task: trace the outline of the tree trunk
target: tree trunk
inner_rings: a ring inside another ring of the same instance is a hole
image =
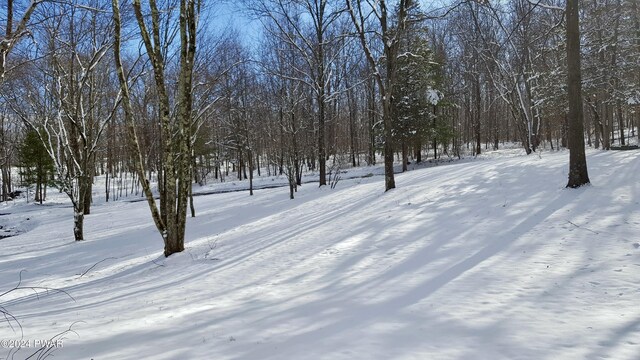
[[[475,155],[480,155],[481,153],[481,101],[482,101],[480,85],[480,80],[478,77],[474,77],[475,101],[475,105],[474,128],[474,134],[476,143],[475,150]]]
[[[347,100],[349,115],[349,142],[351,162],[353,167],[357,167],[356,160],[357,144],[356,137],[357,136],[356,131],[357,104],[355,97],[354,91],[350,89],[351,88],[347,74],[346,64],[343,69],[346,82],[345,80],[345,85],[347,89]]]
[[[84,192],[84,198],[81,200],[84,201],[83,210],[83,211],[85,215],[89,215],[90,213],[91,204],[92,200],[92,188],[93,182],[92,180],[93,176],[89,175],[87,175],[87,179],[85,181],[85,186],[86,188]]]
[[[253,166],[254,168],[253,161],[253,155],[251,150],[248,150],[249,170],[249,192],[251,197],[253,194],[253,170],[254,172]]]
[[[191,185],[189,188],[189,202],[191,218],[196,216],[195,207],[193,199],[193,189]]]
[[[391,100],[389,94],[383,94],[383,112],[384,134],[384,158],[385,180],[385,191],[395,188],[394,167],[394,160],[393,137],[391,106]]]
[[[624,126],[623,114],[621,100],[617,98],[616,103],[617,115],[619,127],[619,131],[620,143],[623,147],[625,145],[625,141]]]
[[[325,96],[324,83],[322,83],[319,90],[320,90],[318,98],[319,105],[318,124],[318,148],[319,170],[319,186],[326,185],[326,160],[325,137]],[[323,75],[319,75],[322,81],[324,81],[324,73],[321,74]],[[321,69],[325,68],[322,65]]]
[[[151,19],[151,33],[147,28],[142,11],[142,7],[139,0],[133,0],[134,12],[153,71],[158,99],[161,133],[163,144],[161,164],[158,168],[158,177],[160,192],[160,212],[157,207],[146,176],[142,155],[135,131],[135,127],[129,91],[120,56],[120,32],[121,26],[118,0],[112,0],[112,5],[115,31],[114,44],[114,55],[122,96],[122,102],[131,145],[135,159],[136,169],[155,223],[164,241],[164,255],[168,257],[172,254],[184,250],[184,236],[186,221],[186,208],[191,178],[189,149],[191,122],[193,59],[195,55],[195,35],[197,15],[194,2],[180,1],[180,68],[178,82],[177,109],[177,135],[175,135],[170,116],[170,109],[168,93],[165,82],[163,54],[160,44],[160,13],[154,1],[150,1]],[[176,158],[173,152],[177,150],[186,156]]]
[[[566,21],[568,80],[569,124],[569,144],[570,152],[569,179],[567,187],[576,188],[590,183],[588,175],[585,151],[584,138],[584,127],[581,82],[580,40],[579,21],[579,0],[567,0],[566,9]]]
[[[408,147],[406,141],[407,140],[402,140],[402,146],[401,144],[402,150],[401,148],[402,154],[402,172],[406,172],[408,170],[407,166],[408,162]]]
[[[84,240],[83,235],[83,229],[84,213],[83,209],[79,209],[77,208],[75,209],[74,210],[74,235],[75,241],[80,241]]]
[[[367,95],[367,104],[368,124],[369,136],[368,147],[367,166],[375,165],[376,161],[375,148],[375,82],[372,80],[370,86],[367,88],[369,92]]]

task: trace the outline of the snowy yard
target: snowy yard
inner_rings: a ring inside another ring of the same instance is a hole
[[[163,258],[162,243],[144,202],[97,203],[85,221],[86,241],[73,242],[71,207],[65,203],[39,206],[22,202],[0,206],[0,223],[24,233],[0,240],[0,293],[15,287],[22,269],[22,286],[46,287],[67,292],[19,290],[0,297],[0,305],[19,320],[25,340],[47,339],[72,327],[51,357],[57,359],[454,359],[640,359],[640,151],[589,151],[587,155],[592,186],[567,190],[568,151],[525,156],[503,151],[479,159],[418,169],[396,176],[397,188],[384,194],[381,176],[341,180],[335,189],[304,183],[293,201],[285,188],[257,190],[252,198],[245,191],[195,197],[197,217],[188,219],[186,252]],[[0,323],[0,339],[19,339],[22,333],[13,321]],[[36,349],[21,349],[14,357],[21,360]],[[13,350],[0,347],[0,359]]]

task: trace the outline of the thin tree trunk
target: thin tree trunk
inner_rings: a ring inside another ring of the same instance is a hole
[[[253,194],[253,170],[254,172],[253,165],[253,158],[251,150],[248,150],[249,170],[249,192],[251,197]]]
[[[122,100],[125,122],[127,127],[129,139],[129,144],[134,158],[135,168],[139,175],[143,190],[155,224],[162,237],[165,245],[167,241],[167,229],[160,212],[155,202],[151,189],[150,184],[146,177],[143,158],[136,132],[132,106],[130,102],[130,98],[129,89],[122,64],[120,53],[121,39],[121,27],[119,7],[119,0],[112,0],[112,5],[115,31],[114,42],[114,55],[117,73],[122,93]],[[164,177],[160,175],[162,171],[159,167],[158,172],[159,184]]]
[[[406,172],[408,170],[407,166],[408,160],[408,148],[406,140],[403,139],[402,142],[401,146],[402,158],[402,172]]]

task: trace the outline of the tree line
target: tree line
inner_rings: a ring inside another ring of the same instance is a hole
[[[251,195],[254,176],[281,175],[287,178],[292,200],[305,172],[315,172],[319,186],[328,185],[342,168],[383,163],[385,171],[384,191],[395,188],[394,171],[405,171],[408,163],[433,158],[474,155],[516,142],[528,154],[544,149],[572,148],[572,160],[584,163],[584,175],[570,187],[587,183],[585,158],[573,158],[582,144],[606,150],[640,136],[640,14],[637,0],[597,0],[581,2],[580,9],[569,0],[453,1],[444,5],[412,0],[243,0],[242,14],[260,24],[259,38],[248,42],[240,29],[217,30],[216,3],[194,0],[118,0],[8,1],[1,13],[0,66],[0,170],[3,200],[7,201],[16,185],[34,184],[38,201],[45,201],[47,185],[67,194],[74,207],[74,239],[83,240],[83,217],[91,213],[92,199],[99,194],[109,201],[134,193],[144,196],[164,244],[166,257],[183,249],[187,213],[195,217],[191,186],[230,178],[248,181]],[[94,189],[96,175],[104,177],[104,189]],[[15,167],[22,184],[13,184]]]

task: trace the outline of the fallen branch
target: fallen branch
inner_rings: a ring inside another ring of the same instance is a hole
[[[62,293],[64,294],[75,302],[75,299],[65,290],[46,287],[34,286],[21,286],[22,280],[22,273],[27,270],[21,270],[19,274],[19,280],[17,284],[13,288],[6,291],[0,294],[0,298],[12,292],[19,290],[32,290],[35,294],[38,300],[40,294],[38,291]]]
[[[582,227],[568,220],[566,220],[568,223],[576,227],[577,228],[578,228],[591,232],[595,234],[599,234],[599,232],[594,231],[590,229]]]
[[[81,274],[79,274],[79,278],[83,277],[86,274],[95,267],[99,264],[107,260],[115,260],[118,258],[112,257],[108,257],[96,263]]]

